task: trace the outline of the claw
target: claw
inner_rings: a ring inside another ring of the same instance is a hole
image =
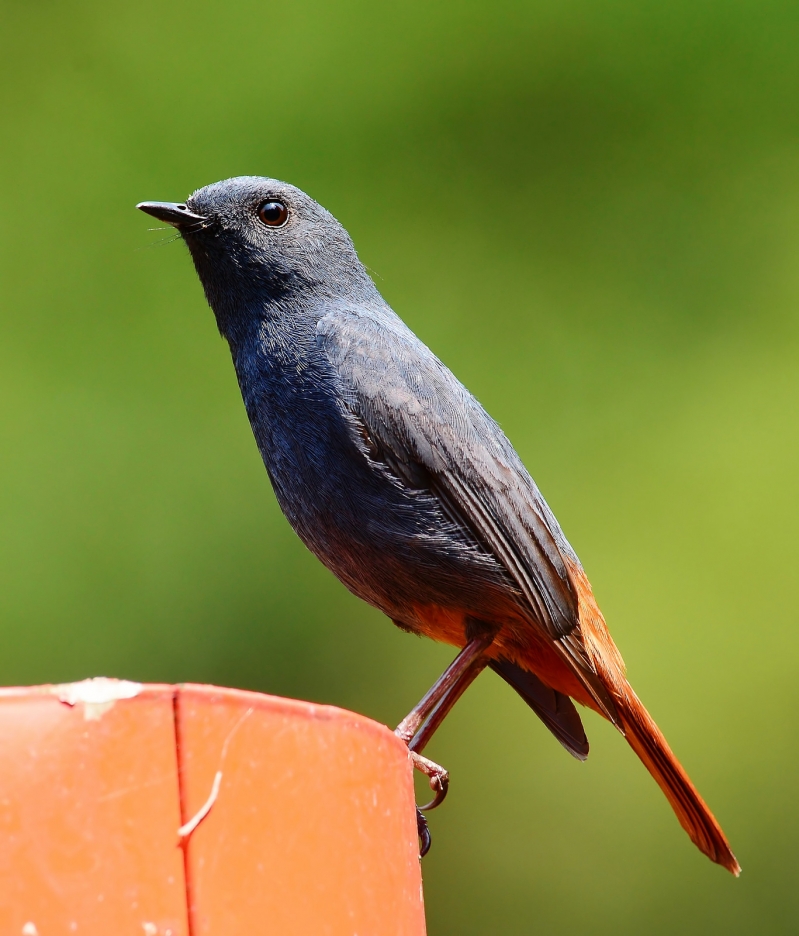
[[[420,844],[419,855],[420,859],[426,856],[431,846],[431,836],[426,819],[419,807],[416,808],[417,826],[417,832]]]
[[[422,806],[418,807],[421,811],[429,811],[439,806],[444,800],[448,792],[449,782],[448,772],[444,771],[440,774],[437,774],[430,777],[429,784],[435,795],[431,801]]]

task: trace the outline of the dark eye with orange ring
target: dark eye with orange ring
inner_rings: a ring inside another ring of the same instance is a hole
[[[274,227],[282,226],[286,222],[288,215],[288,211],[286,207],[283,203],[276,201],[268,201],[261,204],[258,209],[258,217],[264,224]]]

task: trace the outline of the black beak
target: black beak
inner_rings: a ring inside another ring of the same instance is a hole
[[[178,227],[189,224],[205,222],[207,219],[190,211],[185,204],[149,201],[138,203],[137,208],[154,217],[173,226]]]

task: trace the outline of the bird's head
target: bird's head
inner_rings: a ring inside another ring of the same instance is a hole
[[[241,318],[263,315],[308,300],[362,297],[376,289],[358,258],[347,231],[331,214],[301,190],[281,181],[260,177],[238,177],[211,184],[194,192],[184,203],[142,202],[136,207],[176,228],[189,248],[209,302],[224,334],[241,322]]]

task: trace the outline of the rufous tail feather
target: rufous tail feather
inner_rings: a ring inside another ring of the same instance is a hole
[[[723,866],[737,877],[741,869],[720,826],[671,750],[665,738],[628,683],[622,692],[616,696],[617,707],[622,720],[625,736],[630,745],[654,778],[668,799],[680,823],[697,847],[713,861]]]
[[[622,731],[630,745],[664,792],[682,826],[699,849],[712,860],[738,876],[741,869],[720,826],[671,750],[665,738],[631,687],[624,674],[624,663],[610,636],[585,574],[580,566],[574,564],[570,569],[577,594],[582,637],[596,673],[615,702]]]

